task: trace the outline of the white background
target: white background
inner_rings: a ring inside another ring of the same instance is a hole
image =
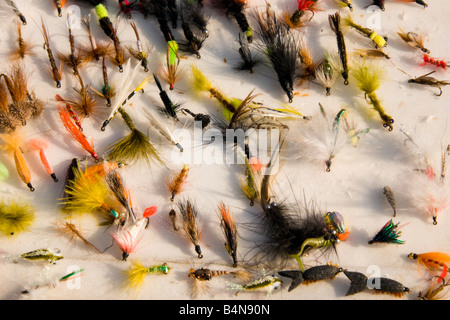
[[[439,90],[406,83],[409,78],[402,70],[415,78],[436,69],[435,78],[445,80],[450,78],[447,71],[421,66],[421,54],[403,43],[395,33],[400,29],[426,34],[425,44],[433,56],[444,59],[449,55],[448,29],[448,3],[443,0],[430,0],[428,9],[414,3],[386,1],[386,11],[374,13],[366,9],[370,1],[354,2],[354,19],[361,24],[379,19],[378,33],[389,37],[387,51],[392,60],[377,60],[386,68],[387,76],[377,93],[387,113],[395,119],[394,130],[390,132],[383,128],[376,113],[371,111],[353,80],[347,87],[339,77],[330,97],[325,96],[323,88],[308,82],[298,86],[292,107],[313,119],[310,124],[302,120],[285,122],[290,128],[288,149],[277,178],[274,192],[288,203],[313,201],[323,210],[338,211],[344,215],[351,236],[337,247],[338,256],[306,258],[308,266],[331,262],[349,270],[368,274],[375,270],[408,286],[413,292],[402,299],[414,299],[427,288],[426,278],[406,256],[411,252],[450,251],[448,229],[450,221],[448,210],[440,213],[437,226],[432,224],[430,216],[418,209],[410,196],[423,188],[414,178],[415,163],[405,147],[404,136],[399,129],[402,125],[413,132],[419,146],[439,171],[442,145],[450,144],[450,136],[447,126],[449,112],[447,87],[440,98],[433,94]],[[65,172],[72,158],[88,156],[60,125],[54,95],[70,96],[76,83],[68,71],[64,73],[62,88],[56,89],[48,71],[48,61],[40,31],[40,16],[44,17],[49,28],[52,50],[69,52],[65,14],[74,1],[68,1],[63,10],[63,17],[58,17],[51,1],[16,1],[17,5],[28,19],[28,25],[23,27],[23,36],[35,44],[35,55],[25,60],[27,70],[32,74],[29,86],[46,104],[44,116],[25,126],[27,137],[46,137],[52,142],[47,153],[60,182],[56,184],[48,177],[35,153],[26,153],[36,191],[32,194],[17,177],[12,159],[2,153],[1,160],[10,170],[10,178],[0,183],[3,196],[28,201],[36,207],[36,220],[30,231],[11,237],[0,237],[0,249],[7,254],[18,254],[44,247],[61,249],[65,258],[49,269],[50,278],[62,277],[73,265],[85,269],[75,290],[63,285],[38,290],[28,297],[21,296],[20,291],[42,277],[44,265],[27,262],[0,264],[0,299],[191,299],[192,280],[187,277],[190,268],[208,267],[219,270],[231,270],[230,258],[225,251],[217,213],[217,205],[221,201],[230,206],[236,218],[240,235],[238,254],[244,261],[252,243],[244,241],[251,236],[242,224],[252,222],[250,213],[259,210],[258,204],[252,208],[238,186],[244,169],[236,165],[192,165],[183,195],[194,200],[199,206],[204,258],[199,260],[189,242],[171,230],[167,215],[171,205],[165,183],[170,171],[156,166],[149,168],[142,163],[124,168],[122,172],[138,213],[153,205],[159,208],[132,257],[148,265],[166,262],[173,268],[168,276],[149,275],[138,297],[121,289],[128,263],[120,260],[122,252],[114,246],[101,255],[89,252],[81,242],[73,242],[58,233],[54,224],[62,216],[56,205],[63,192]],[[207,95],[195,95],[190,88],[190,65],[195,64],[226,96],[244,99],[252,89],[258,94],[257,101],[269,106],[282,106],[287,101],[270,67],[259,66],[254,74],[234,72],[232,65],[239,60],[237,38],[239,30],[235,21],[208,7],[210,36],[201,50],[202,58],[187,57],[180,62],[185,76],[169,94],[174,102],[182,102],[192,110],[220,115],[220,106]],[[318,103],[322,103],[331,119],[341,108],[347,108],[350,120],[359,128],[371,127],[370,133],[362,138],[357,148],[347,147],[337,154],[330,173],[325,172],[322,158],[313,151],[313,161],[300,157],[301,137],[313,127],[320,128]],[[398,299],[391,296],[373,295],[369,290],[352,297],[344,297],[350,282],[342,273],[334,280],[303,286],[287,293],[290,279],[285,279],[285,287],[269,296],[248,292],[237,295],[226,289],[226,281],[239,281],[229,277],[213,278],[201,299]],[[306,40],[315,56],[321,57],[323,50],[336,51],[336,39],[328,24],[328,15],[339,9],[334,2],[321,0],[321,9],[299,34]],[[109,144],[129,131],[117,116],[104,133],[99,129],[108,111],[106,107],[99,119],[87,118],[83,124],[85,134],[94,141],[97,152],[101,154]],[[401,238],[407,242],[403,245],[367,243],[392,216],[392,211],[382,193],[384,185],[390,185],[397,198],[397,217],[393,220],[403,225]],[[165,58],[165,43],[156,21],[151,17],[145,21],[139,13],[133,13],[143,41],[152,46],[151,71],[157,70]],[[147,132],[148,124],[140,114],[140,108],[162,107],[156,85],[150,84],[143,93],[134,98],[127,110],[142,131]],[[15,44],[16,28],[14,15],[2,17],[0,37],[2,72],[8,71],[8,54]],[[112,240],[108,230],[98,226],[95,218],[87,216],[79,222],[87,238],[99,248],[108,248]],[[91,63],[82,72],[84,80],[97,88],[101,86],[101,65]],[[358,48],[372,48],[369,40],[350,30],[345,35],[349,53]],[[150,130],[149,134],[162,153],[170,169],[177,171],[183,166],[170,162],[171,147]],[[134,33],[126,20],[121,19],[118,35],[124,44],[135,45]],[[95,12],[81,5],[81,14],[91,13],[93,31],[98,41],[109,41],[96,23]],[[295,1],[271,1],[272,7],[278,13],[295,6]],[[88,44],[85,29],[74,30],[76,43]],[[249,3],[248,13],[264,9],[264,1],[254,0]],[[113,65],[109,65],[110,79],[118,84],[121,76]],[[119,9],[115,1],[107,1],[110,16],[115,17]],[[136,79],[135,86],[147,75],[141,70]],[[343,17],[349,11],[341,8]]]

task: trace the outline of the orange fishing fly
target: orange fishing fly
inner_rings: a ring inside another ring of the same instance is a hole
[[[84,149],[91,154],[92,157],[97,161],[99,161],[99,156],[95,151],[93,146],[89,142],[86,137],[79,129],[77,125],[73,122],[69,113],[67,110],[62,109],[58,103],[58,108],[60,117],[63,124],[66,129],[71,135],[82,147]]]

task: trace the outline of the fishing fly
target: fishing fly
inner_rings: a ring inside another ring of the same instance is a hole
[[[13,61],[22,60],[27,56],[31,56],[35,54],[33,50],[35,47],[35,45],[31,44],[29,40],[24,38],[22,32],[22,26],[20,22],[17,22],[17,33],[18,35],[16,39],[17,47],[16,49],[11,52],[10,56]]]
[[[58,16],[61,17],[62,17],[62,9],[64,6],[66,2],[66,0],[53,0],[54,5],[57,10]]]
[[[315,78],[314,80],[316,83],[324,88],[327,96],[331,95],[331,91],[332,87],[337,79],[339,70],[335,68],[335,64],[333,61],[334,58],[332,56],[329,52],[325,52],[322,62],[318,65],[314,71]]]
[[[42,164],[47,172],[54,181],[54,182],[58,182],[59,181],[48,159],[46,152],[49,146],[49,141],[45,139],[44,139],[35,138],[28,141],[28,144],[31,149],[37,151],[39,154],[40,159],[42,163]]]
[[[439,90],[439,94],[433,94],[439,97],[443,94],[442,87],[445,86],[450,85],[450,81],[444,80],[439,80],[431,76],[436,71],[432,71],[424,75],[414,78],[408,80],[408,83],[410,83],[438,88]]]
[[[257,24],[257,32],[258,38],[261,42],[260,49],[266,55],[270,62],[273,69],[277,75],[281,87],[287,96],[290,103],[293,101],[294,95],[294,81],[296,77],[296,72],[299,67],[299,58],[298,60],[299,45],[298,41],[294,33],[287,27],[279,22],[275,16],[266,16],[257,13],[255,16]]]
[[[176,196],[180,194],[182,191],[187,181],[188,173],[189,173],[189,169],[188,165],[184,165],[182,169],[178,172],[173,174],[168,178],[166,183],[168,190],[170,194],[170,200],[173,202]]]
[[[50,41],[48,29],[45,23],[43,18],[41,18],[42,29],[42,33],[44,38],[44,48],[47,52],[51,70],[52,77],[56,84],[56,87],[59,88],[61,87],[62,75],[62,63],[61,61],[59,67],[56,63],[56,61],[52,50],[50,45]]]
[[[58,106],[58,110],[62,124],[63,124],[67,132],[71,135],[73,139],[79,143],[82,148],[86,151],[97,161],[99,161],[99,156],[96,152],[93,146],[87,139],[85,135],[80,131],[78,126],[74,123],[68,111],[63,109],[59,104]]]
[[[412,259],[417,261],[417,268],[423,267],[431,271],[441,271],[450,267],[450,255],[443,252],[435,252],[428,252],[419,254],[412,252],[408,254],[408,258]]]
[[[13,0],[4,0],[3,5],[0,5],[1,9],[9,11],[10,10],[19,18],[23,25],[26,25],[27,23],[27,22],[26,18]]]
[[[208,26],[208,22],[209,18],[206,15],[204,11],[204,7],[201,0],[180,0],[180,11],[184,17],[185,21],[188,21],[197,28],[199,29],[205,38],[209,36]]]
[[[219,210],[219,214],[220,224],[225,240],[225,247],[228,253],[231,257],[233,261],[233,267],[237,267],[237,234],[238,236],[236,222],[234,216],[230,211],[229,207],[228,207],[222,202],[218,206]]]
[[[45,274],[50,270],[45,268],[45,272],[43,278],[36,281],[22,290],[21,293],[23,295],[29,295],[34,293],[38,289],[47,287],[50,288],[56,288],[59,284],[73,279],[80,276],[86,269],[78,269],[68,273],[62,276],[59,276],[55,278],[50,278],[50,274]]]
[[[364,95],[367,102],[373,106],[371,107],[377,111],[383,123],[383,127],[388,128],[389,132],[393,130],[393,126],[394,120],[391,116],[386,113],[379,100],[377,96],[376,91],[380,86],[385,76],[385,72],[384,68],[379,65],[371,64],[373,63],[367,65],[365,59],[363,62],[356,65],[352,71],[352,75],[355,79],[360,90],[364,92]]]
[[[31,182],[31,172],[28,164],[23,153],[22,148],[25,143],[25,137],[23,132],[17,130],[10,134],[6,134],[0,135],[0,139],[3,140],[4,144],[2,147],[8,154],[12,155],[18,175],[25,185],[26,185],[32,193],[35,189]]]
[[[240,292],[266,292],[266,295],[269,296],[275,291],[281,288],[283,282],[278,276],[274,275],[265,275],[257,279],[247,282],[243,284],[232,283],[228,282],[227,284],[228,290],[236,291],[235,294],[236,295]]]
[[[430,54],[430,50],[427,49],[424,44],[425,38],[424,34],[418,34],[414,32],[406,32],[401,29],[397,32],[397,33],[401,40],[402,40],[408,45],[413,48],[421,50],[422,52],[426,54]]]
[[[130,46],[127,46],[127,49],[130,54],[136,59],[141,62],[141,66],[143,67],[145,72],[148,72],[148,65],[149,51],[148,49],[144,49],[141,40],[137,27],[134,21],[131,21],[130,24],[135,34],[136,38],[136,44],[137,48],[136,49]]]
[[[30,119],[37,119],[43,114],[45,103],[36,97],[34,92],[28,88],[28,75],[21,64],[18,64],[13,66],[9,72],[0,74],[0,132],[5,133],[12,133],[18,128],[24,127]]]
[[[238,51],[241,59],[239,63],[234,66],[234,70],[243,71],[245,70],[251,72],[249,73],[254,73],[254,68],[263,62],[258,54],[253,54],[250,48],[250,44],[248,42],[247,38],[241,33],[239,33],[239,39],[238,37],[239,47]]]
[[[99,96],[107,101],[106,102],[107,107],[111,107],[111,103],[112,98],[114,98],[116,94],[116,89],[114,85],[115,84],[110,83],[108,72],[106,64],[106,56],[102,56],[102,68],[103,84],[101,90],[99,91],[92,87],[91,89]]]
[[[244,33],[250,44],[253,39],[253,31],[248,21],[245,11],[247,4],[247,0],[212,0],[210,5],[215,8],[225,13],[227,17],[231,16],[235,19],[239,26],[241,32]]]
[[[288,289],[288,293],[296,288],[301,284],[308,285],[315,282],[326,280],[332,280],[339,274],[345,270],[340,267],[329,264],[330,265],[323,265],[311,267],[303,271],[297,270],[285,270],[277,272],[280,276],[287,277],[293,279]]]
[[[349,112],[345,109],[340,109],[331,123],[329,119],[324,107],[319,103],[321,117],[315,118],[317,121],[313,119],[307,126],[308,127],[300,141],[302,148],[299,158],[305,158],[314,161],[319,160],[320,162],[325,164],[325,171],[330,173],[333,162],[336,157],[344,148],[352,145],[356,146],[358,141],[371,130],[370,128],[360,129],[353,129],[346,127],[342,128],[342,123],[344,123],[346,119],[346,113]]]
[[[205,291],[206,287],[206,283],[210,281],[214,278],[226,276],[230,275],[240,279],[245,282],[250,281],[252,275],[250,271],[244,270],[235,270],[231,271],[225,270],[213,270],[209,268],[203,268],[198,269],[191,268],[189,271],[188,277],[193,279],[193,287],[190,295],[194,298],[197,298],[201,293]]]
[[[298,28],[303,27],[310,21],[311,21],[315,14],[318,10],[317,5],[317,1],[311,0],[297,0],[297,8],[291,14],[288,10],[283,13],[283,17],[287,26],[290,28]]]
[[[0,232],[6,236],[11,236],[19,234],[30,230],[36,218],[36,208],[31,204],[24,201],[20,201],[20,202],[16,199],[10,198],[12,199],[2,199],[0,203]]]
[[[184,41],[179,41],[179,49],[187,53],[196,55],[199,60],[201,57],[200,51],[202,47],[208,36],[208,33],[205,33],[201,30],[194,27],[193,29],[191,22],[188,19],[187,12],[183,10],[181,12],[181,25],[185,39]]]
[[[349,15],[342,21],[344,26],[352,28],[356,30],[361,34],[367,37],[371,40],[372,40],[375,46],[375,48],[380,49],[387,46],[387,43],[388,39],[386,36],[382,36],[370,28],[364,27],[356,23],[353,19],[351,15]]]
[[[172,42],[167,46],[166,53],[166,63],[162,71],[157,74],[169,85],[169,90],[173,90],[175,85],[180,78],[180,73],[179,66],[181,61],[177,51],[178,51],[178,46],[176,42]]]
[[[450,206],[445,180],[441,177],[445,175],[447,153],[446,149],[442,150],[441,163],[441,173],[439,176],[432,164],[431,159],[425,151],[423,146],[413,137],[412,133],[408,132],[405,128],[401,128],[401,131],[406,137],[404,144],[407,148],[408,152],[414,157],[413,160],[417,166],[414,170],[417,174],[411,182],[411,195],[412,202],[420,211],[428,214],[431,216],[433,224],[437,226],[437,219],[438,215]]]
[[[61,219],[57,220],[56,224],[57,230],[61,233],[69,236],[70,240],[75,241],[78,239],[82,241],[88,250],[92,249],[93,251],[97,253],[101,253],[101,251],[84,236],[79,227],[75,223],[70,220],[66,218],[65,219]]]
[[[396,217],[397,210],[396,207],[396,202],[395,198],[394,193],[392,190],[389,186],[385,186],[384,188],[383,186],[383,193],[386,197],[386,199],[390,205],[393,210],[393,216]]]
[[[167,275],[172,268],[166,263],[158,264],[156,265],[146,266],[138,260],[133,260],[128,268],[125,272],[126,279],[125,284],[125,289],[133,289],[137,291],[141,290],[143,286],[146,276],[150,274],[156,274]]]
[[[352,0],[335,0],[339,6],[343,7],[347,7],[350,11],[353,11],[353,7]]]
[[[130,93],[128,93],[130,89],[131,85],[130,83],[136,78],[138,72],[139,64],[138,64],[133,68],[130,67],[130,60],[128,60],[125,67],[126,71],[119,86],[120,90],[116,96],[116,100],[108,117],[103,123],[101,129],[103,131],[105,131],[107,126],[110,122],[129,101],[134,97],[136,93],[144,89],[148,84],[152,82],[153,75],[148,76]]]
[[[430,65],[435,67],[440,68],[444,70],[447,70],[447,66],[448,68],[450,64],[446,61],[444,59],[440,59],[432,57],[428,54],[424,53],[423,56],[423,61],[421,65],[420,66]]]
[[[370,278],[360,272],[344,270],[343,272],[351,282],[350,286],[346,294],[346,296],[354,295],[363,291],[367,289],[372,290],[373,293],[378,294],[387,294],[395,296],[399,298],[403,297],[406,293],[411,293],[411,290],[398,281],[389,278],[383,277],[372,277]]]
[[[159,163],[163,163],[158,151],[146,135],[136,127],[133,121],[127,112],[123,108],[119,108],[119,113],[127,126],[131,132],[115,141],[107,146],[106,156],[108,160],[125,163],[133,164],[140,160],[144,160],[149,167],[153,160]]]
[[[103,57],[111,55],[111,45],[104,42],[99,43],[95,38],[92,31],[91,26],[90,20],[91,18],[90,14],[85,17],[81,18],[81,21],[85,27],[88,34],[89,42],[89,46],[81,47],[80,49],[84,58],[87,62],[94,61],[92,60],[99,61]]]
[[[200,240],[201,236],[199,223],[198,220],[198,216],[199,212],[197,207],[192,200],[186,199],[188,200],[181,200],[177,203],[178,211],[176,214],[177,220],[177,224],[181,225],[185,235],[191,242],[194,246],[196,252],[199,259],[203,258],[203,255],[200,244]]]
[[[9,255],[2,257],[8,261],[16,262],[22,259],[33,262],[44,261],[51,264],[56,264],[57,260],[58,261],[64,258],[63,257],[61,250],[56,248],[53,249],[49,248],[42,248],[20,254],[14,255]]]
[[[333,15],[329,15],[329,22],[331,30],[335,33],[336,37],[338,50],[341,64],[342,68],[341,74],[344,80],[344,84],[348,86],[349,80],[348,82],[349,74],[348,61],[345,40],[341,27],[341,17],[339,12],[337,12]]]
[[[398,223],[394,223],[392,219],[391,219],[384,225],[372,239],[368,241],[369,244],[380,243],[385,243],[404,244],[405,242],[404,240],[400,239],[401,233],[402,232],[397,229],[399,229],[399,225]]]

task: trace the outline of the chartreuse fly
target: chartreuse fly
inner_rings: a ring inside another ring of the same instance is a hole
[[[280,288],[283,282],[280,278],[274,275],[266,275],[262,277],[244,284],[243,285],[234,283],[228,283],[228,290],[236,290],[235,296],[240,292],[245,291],[249,291],[266,292],[268,296],[274,291]]]
[[[17,257],[19,258],[31,261],[47,261],[50,263],[56,263],[56,261],[63,259],[63,255],[59,249],[37,249],[32,251],[21,254]]]

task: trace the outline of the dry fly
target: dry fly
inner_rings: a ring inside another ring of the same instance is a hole
[[[113,31],[113,39],[112,37],[114,48],[114,54],[110,53],[110,58],[111,62],[117,66],[118,66],[119,70],[119,72],[123,73],[123,65],[126,61],[125,54],[124,50],[121,44],[117,34],[119,19],[117,19]]]
[[[222,201],[219,205],[219,213],[220,225],[222,229],[225,239],[225,247],[228,253],[231,257],[233,261],[233,267],[237,267],[237,228],[235,219],[228,207],[226,207]]]
[[[81,20],[85,27],[88,33],[89,41],[89,47],[85,47],[81,49],[82,53],[85,58],[87,62],[95,60],[95,61],[99,61],[103,57],[109,55],[111,52],[111,48],[110,44],[102,43],[98,43],[93,35],[90,24],[90,15],[89,15]]]
[[[81,53],[80,49],[76,47],[75,43],[75,39],[72,32],[72,28],[70,27],[70,23],[67,23],[68,32],[68,36],[70,48],[70,54],[64,54],[60,52],[56,53],[59,60],[70,68],[74,75],[79,76],[79,69],[85,65],[87,61]],[[69,14],[67,18],[69,21]]]
[[[417,78],[411,79],[408,80],[408,83],[412,83],[421,85],[425,85],[440,89],[439,90],[439,94],[434,93],[437,96],[441,96],[443,92],[442,90],[442,86],[445,86],[450,85],[450,81],[444,80],[439,80],[435,78],[430,76],[430,75],[434,73],[436,71],[431,71],[433,72],[428,73]]]
[[[206,283],[214,278],[223,276],[227,276],[229,275],[234,277],[238,277],[241,281],[247,282],[250,280],[252,275],[251,272],[244,270],[229,271],[225,270],[212,270],[208,268],[202,268],[198,269],[190,268],[188,276],[189,278],[193,279],[193,286],[191,294],[193,298],[196,298],[207,290],[207,286]]]
[[[52,50],[50,46],[50,42],[48,30],[43,18],[41,18],[42,28],[42,32],[44,39],[44,48],[47,52],[50,64],[52,77],[56,84],[56,87],[59,88],[61,87],[62,73],[62,65],[61,61],[59,67],[57,66]]]
[[[167,45],[166,58],[166,65],[164,69],[157,74],[169,85],[169,89],[172,90],[174,89],[174,86],[178,81],[180,77],[179,66],[180,62],[180,58],[177,51],[177,47],[174,47],[175,43],[172,42],[171,45]]]
[[[191,241],[195,248],[196,253],[198,254],[198,258],[203,258],[202,251],[200,245],[200,240],[201,236],[198,223],[198,210],[194,203],[190,200],[184,200],[178,202],[178,206],[179,214],[177,214],[177,223],[181,225],[183,230],[190,241]]]
[[[17,30],[18,36],[16,41],[18,46],[15,50],[12,51],[10,55],[11,59],[15,61],[16,60],[23,59],[26,57],[24,56],[32,55],[34,54],[33,50],[35,46],[33,45],[28,41],[23,38],[22,31],[22,26],[20,22],[18,22],[17,25]]]
[[[145,72],[148,72],[148,64],[149,50],[147,49],[144,50],[136,24],[132,21],[131,20],[130,24],[134,32],[136,37],[136,41],[137,49],[132,48],[134,47],[128,46],[126,47],[129,53],[135,58],[141,62],[142,67],[143,67]]]
[[[96,90],[95,88],[91,88],[97,95],[106,100],[106,103],[107,107],[111,107],[111,100],[116,94],[115,86],[111,84],[110,83],[108,75],[108,72],[106,64],[106,58],[105,54],[102,58],[102,65],[103,85],[101,91]]]
[[[70,221],[61,219],[56,222],[56,223],[58,230],[64,234],[67,234],[70,238],[70,240],[74,240],[79,239],[85,244],[88,249],[93,249],[96,253],[101,253],[101,251],[94,245],[85,238],[85,237],[76,225]]]
[[[424,36],[423,34],[419,34],[412,32],[404,32],[401,28],[399,32],[397,32],[397,33],[402,40],[411,47],[419,49],[423,52],[427,54],[430,54],[430,50],[427,49],[424,45]]]
[[[386,198],[388,202],[391,206],[393,210],[393,216],[396,217],[396,202],[393,191],[391,189],[389,186],[385,186],[383,189],[383,192],[386,197]]]
[[[28,75],[20,64],[17,64],[13,66],[8,74],[0,74],[0,81],[3,80],[4,84],[0,82],[0,132],[4,132],[9,133],[14,131],[18,127],[25,126],[30,118],[38,118],[42,113],[44,109],[44,103],[35,97],[34,92],[28,90]],[[10,97],[10,102],[8,98],[8,92]]]
[[[179,172],[175,175],[169,178],[167,182],[167,187],[171,195],[171,196],[170,200],[173,202],[176,195],[178,195],[182,190],[184,185],[185,185],[189,171],[189,167],[186,165],[184,165],[180,172]]]

